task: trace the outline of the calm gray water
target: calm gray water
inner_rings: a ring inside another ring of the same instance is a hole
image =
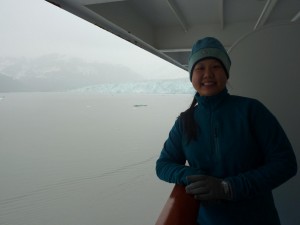
[[[179,112],[188,107],[192,97],[187,95],[108,95],[77,93],[15,93],[5,94],[1,93],[0,98],[0,225],[153,225],[173,186],[157,179],[155,173],[155,162],[159,154],[164,141]]]

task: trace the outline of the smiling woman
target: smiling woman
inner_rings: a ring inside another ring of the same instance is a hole
[[[217,94],[222,91],[225,87],[229,76],[229,71],[231,63],[230,59],[225,49],[221,43],[217,39],[211,38],[204,38],[204,39],[197,41],[192,48],[192,50],[189,59],[189,67],[190,79],[196,91],[202,96],[212,96]]]
[[[198,61],[194,67],[191,77],[192,75],[192,82],[193,86],[198,93],[202,96],[211,96],[215,95],[220,92],[225,88],[227,81],[227,76],[224,68],[220,62],[219,60],[213,59],[204,59],[199,62]]]
[[[294,151],[283,129],[271,112],[258,100],[229,94],[226,87],[226,81],[229,76],[230,60],[221,43],[216,38],[209,37],[198,40],[193,46],[189,60],[189,67],[192,83],[197,92],[190,107],[177,118],[164,144],[159,158],[156,163],[156,171],[159,178],[165,181],[185,186],[186,195],[191,195],[200,202],[197,220],[197,224],[218,225],[216,224],[229,225],[252,224],[262,225],[269,224],[280,225],[280,220],[274,202],[272,190],[286,182],[297,173],[297,163]]]

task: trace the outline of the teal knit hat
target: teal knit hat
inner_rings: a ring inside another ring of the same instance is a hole
[[[229,77],[229,72],[231,64],[231,62],[230,58],[221,42],[215,38],[211,37],[207,37],[197,41],[193,46],[189,58],[188,65],[188,69],[190,76],[190,80],[192,80],[192,72],[195,65],[195,64],[201,60],[208,58],[214,58],[220,61],[222,64],[226,72],[227,77]]]

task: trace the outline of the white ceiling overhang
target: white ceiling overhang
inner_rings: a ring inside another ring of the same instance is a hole
[[[266,26],[283,23],[290,23],[299,21],[300,13],[300,1],[292,0],[225,0],[144,0],[46,0],[56,5],[134,44],[186,70],[186,67],[189,51],[193,43],[198,39],[205,36],[213,36],[219,38],[229,50],[235,43],[244,36],[259,29],[263,29]]]

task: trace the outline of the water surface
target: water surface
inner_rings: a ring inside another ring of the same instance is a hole
[[[169,131],[180,111],[184,110],[190,103],[191,95],[104,95],[92,93],[2,93],[0,103],[0,224],[5,225],[139,225],[153,225],[173,185],[160,181],[155,174],[155,162]]]

